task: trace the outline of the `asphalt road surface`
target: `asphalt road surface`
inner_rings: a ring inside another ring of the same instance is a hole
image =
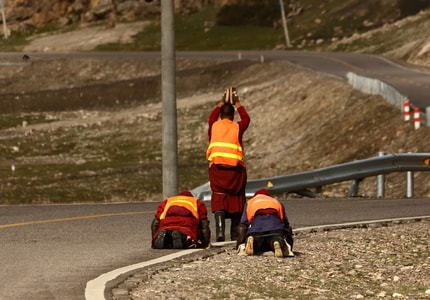
[[[52,205],[28,206],[0,206],[0,298],[9,300],[18,299],[42,300],[56,299],[67,300],[84,299],[84,290],[87,282],[106,272],[129,265],[134,264],[174,252],[173,250],[157,251],[150,248],[150,223],[158,203],[124,203],[118,204]],[[430,74],[415,70],[410,70],[402,66],[374,56],[351,54],[292,52],[288,51],[268,52],[249,51],[248,52],[177,53],[177,57],[191,57],[199,59],[232,59],[287,60],[321,72],[344,78],[347,72],[351,71],[361,75],[378,78],[391,84],[404,94],[409,96],[412,103],[422,108],[430,105]],[[430,215],[430,199],[298,199],[286,201],[287,213],[294,229],[317,225]],[[42,58],[52,56],[68,56],[125,55],[123,54],[106,53],[98,54],[88,53],[84,54],[34,54]],[[160,53],[134,53],[129,56],[160,57]],[[212,219],[211,230],[215,231]]]
[[[394,62],[382,57],[373,55],[349,53],[325,52],[283,51],[224,51],[222,52],[176,52],[176,58],[188,58],[209,60],[214,59],[237,60],[237,59],[248,60],[266,61],[271,60],[284,60],[320,72],[332,75],[347,80],[346,76],[348,72],[352,72],[362,76],[378,79],[394,87],[397,91],[406,96],[414,107],[418,107],[425,113],[425,108],[430,106],[430,69],[406,64],[398,62]],[[156,52],[110,53],[102,52],[104,53],[39,53],[31,54],[31,58],[79,57],[91,56],[94,57],[100,56],[109,57],[124,57],[125,55],[129,57],[152,58],[161,58],[160,52]],[[17,53],[2,53],[0,57],[12,57],[17,56]]]
[[[385,58],[379,56],[362,54],[346,53],[314,52],[290,51],[245,51],[241,52],[225,52],[219,53],[215,52],[205,53],[182,52],[177,54],[178,57],[224,58],[235,59],[270,60],[284,60],[320,72],[332,75],[347,80],[346,76],[349,71],[359,75],[380,80],[392,86],[399,92],[409,98],[412,105],[419,108],[424,112],[426,107],[430,106],[430,69],[425,71],[398,63],[393,62]]]
[[[0,241],[1,245],[0,256],[0,299],[28,299],[41,300],[58,299],[67,300],[84,299],[84,292],[87,282],[106,272],[159,257],[173,252],[173,250],[156,251],[150,248],[150,224],[158,203],[146,203],[98,204],[72,205],[8,206],[0,206]],[[294,229],[308,226],[416,216],[430,216],[430,199],[296,199],[285,201],[289,218]],[[210,213],[211,229],[214,233],[213,217]]]

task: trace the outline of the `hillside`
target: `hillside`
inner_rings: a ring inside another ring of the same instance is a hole
[[[366,53],[382,55],[395,60],[402,61],[420,66],[430,67],[430,38],[424,32],[430,31],[430,9],[421,12],[416,15],[405,18],[388,25],[383,26],[369,31],[362,34],[358,34],[345,38],[330,45],[323,50],[332,51],[340,51],[349,52]]]
[[[1,203],[38,203],[104,201],[144,201],[161,200],[161,144],[160,61],[124,57],[123,59],[66,57],[53,59],[32,57],[31,48],[26,48],[31,58],[23,64],[20,53],[2,57],[1,62],[7,66],[1,74],[0,92],[4,103],[11,103],[9,108],[16,113],[2,115],[1,123],[0,168]],[[388,104],[380,97],[366,95],[352,89],[345,81],[315,73],[287,63],[257,62],[240,61],[234,62],[177,60],[179,163],[179,189],[193,188],[207,181],[207,170],[204,154],[207,145],[206,122],[210,111],[228,85],[236,85],[253,121],[245,137],[246,151],[250,179],[288,174],[375,156],[380,150],[389,153],[428,152],[430,140],[427,126],[414,131],[412,124],[404,122],[400,111]],[[416,26],[428,26],[428,10],[419,14],[351,38],[345,38],[329,44],[336,49],[349,46],[351,51],[371,52],[373,48],[353,48],[361,39],[370,44],[372,39],[382,33],[393,41],[401,36],[398,29]],[[418,54],[416,46],[406,55],[392,49],[384,49],[382,54],[428,67],[426,38],[417,34],[404,44],[423,45]],[[63,51],[77,51],[76,43],[66,43],[69,34],[35,36],[29,46],[44,45],[44,50],[55,50],[59,40],[70,47]],[[404,174],[387,175],[386,197],[404,197]],[[429,174],[415,173],[415,196],[430,197]],[[346,197],[350,182],[346,182],[323,188],[323,195],[329,197]],[[374,196],[376,192],[374,178],[363,181],[359,193],[361,197]],[[83,41],[89,32],[75,29],[70,35]],[[110,36],[125,36],[124,31],[116,33],[119,26],[109,29]],[[20,108],[18,103],[29,103]],[[135,28],[131,25],[122,28]],[[59,106],[58,99],[63,99]]]
[[[89,1],[75,0],[53,0],[31,1],[12,0],[5,2],[7,24],[10,35],[8,40],[0,40],[0,49],[17,51],[58,52],[104,49],[112,51],[128,49],[133,51],[152,50],[159,50],[160,18],[160,0],[151,1],[135,0],[93,0]],[[425,64],[428,59],[428,33],[429,23],[428,12],[423,12],[430,7],[430,2],[422,0],[347,0],[316,1],[312,0],[285,0],[285,9],[292,49],[343,51],[356,51],[389,55],[404,60],[416,61]],[[283,30],[278,0],[251,1],[237,0],[197,0],[185,1],[175,0],[177,50],[285,49],[285,36]]]

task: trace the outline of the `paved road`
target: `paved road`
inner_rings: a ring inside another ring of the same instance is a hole
[[[410,65],[407,67],[399,63],[396,63],[380,56],[349,53],[305,52],[300,51],[245,51],[241,52],[208,52],[204,53],[194,52],[181,52],[177,53],[177,57],[182,57],[208,59],[208,58],[217,59],[241,59],[262,60],[266,61],[271,60],[283,60],[309,68],[316,71],[339,77],[346,80],[346,73],[353,72],[359,75],[378,79],[392,86],[399,92],[409,98],[412,105],[420,108],[423,113],[426,107],[430,106],[430,67],[423,72],[423,68],[414,68]],[[158,55],[157,53],[153,53],[145,55]]]
[[[239,59],[262,60],[266,61],[273,60],[279,60],[288,61],[316,71],[332,75],[346,80],[346,73],[352,72],[362,76],[378,79],[392,86],[399,92],[409,98],[413,106],[418,107],[424,112],[426,107],[430,106],[430,68],[415,67],[411,65],[405,66],[404,64],[396,63],[380,56],[362,54],[346,53],[314,52],[292,51],[249,51],[235,52],[232,51],[228,52],[181,52],[177,53],[177,57],[182,57],[206,59]]]
[[[37,206],[0,206],[0,241],[1,245],[0,256],[0,299],[20,299],[45,300],[54,299],[69,300],[83,299],[86,282],[112,270],[158,257],[173,252],[172,250],[158,251],[150,249],[150,225],[157,203],[130,203],[126,204],[47,205]],[[374,199],[298,199],[285,201],[289,217],[294,228],[318,225],[379,219],[430,215],[430,199],[404,199],[400,200]],[[211,215],[211,230],[215,231]]]
[[[418,107],[424,112],[426,107],[430,106],[430,68],[426,68],[403,64],[394,62],[379,56],[362,54],[346,53],[316,52],[290,51],[227,51],[223,52],[176,52],[177,58],[210,59],[220,59],[229,60],[246,59],[262,61],[279,60],[288,61],[316,71],[332,75],[346,80],[346,73],[353,72],[359,75],[378,79],[392,86],[402,94],[409,98],[413,106]],[[43,53],[36,53],[31,55],[31,59],[48,59],[66,57],[111,57],[112,59],[120,57],[124,57],[124,53],[106,53],[59,53],[55,54]],[[161,58],[160,52],[134,52],[132,53],[127,53],[127,56],[143,59]],[[17,53],[1,53],[0,58],[16,58]]]
[[[65,205],[31,206],[0,206],[0,240],[1,244],[0,257],[0,299],[24,299],[39,300],[58,299],[67,300],[84,299],[84,291],[86,282],[104,273],[118,268],[164,255],[173,251],[155,251],[149,248],[149,226],[157,203],[130,203],[126,204]],[[408,95],[413,104],[422,108],[430,105],[430,74],[414,70],[409,70],[402,66],[374,56],[334,53],[313,53],[289,51],[267,52],[248,51],[244,52],[177,53],[177,57],[191,57],[197,59],[233,59],[276,60],[286,60],[322,72],[343,78],[349,70],[364,76],[375,77],[390,83],[402,93]],[[371,199],[302,199],[286,201],[292,225],[296,228],[307,226],[378,219],[430,215],[430,199],[405,199],[401,200]],[[109,56],[113,57],[124,56],[124,52],[92,54],[33,54],[32,59],[49,59],[64,56]],[[127,55],[145,59],[149,58],[160,57],[160,53],[133,53]],[[18,54],[0,54],[4,59]]]
[[[419,107],[424,112],[426,107],[430,105],[430,68],[426,72],[416,69],[410,69],[378,56],[341,53],[310,53],[304,56],[297,52],[290,52],[286,60],[322,72],[327,72],[333,75],[344,78],[348,72],[353,72],[359,75],[378,79],[392,86],[399,92],[407,97],[415,107]]]

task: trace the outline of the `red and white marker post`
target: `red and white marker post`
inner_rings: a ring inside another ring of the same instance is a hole
[[[404,117],[404,121],[409,121],[410,119],[410,103],[408,99],[405,99],[403,105],[403,111]]]
[[[420,127],[420,112],[419,108],[414,108],[414,125],[415,129],[419,129]]]

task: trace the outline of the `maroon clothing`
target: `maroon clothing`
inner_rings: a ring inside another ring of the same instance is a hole
[[[213,164],[209,169],[209,179],[212,192],[211,203],[211,208],[212,212],[219,211],[224,211],[229,214],[234,213],[242,213],[246,201],[245,194],[245,190],[247,179],[246,167],[239,165],[238,166],[229,168],[220,166]],[[240,106],[237,110],[241,120],[237,122],[239,125],[239,142],[244,149],[242,139],[244,133],[250,124],[250,118],[244,107]],[[220,113],[220,107],[217,106],[212,112],[209,118],[209,128],[208,133],[210,142],[211,136],[212,125],[218,120]]]
[[[247,179],[247,175],[246,168],[241,165],[239,165],[233,168],[224,168],[214,164],[209,169],[209,174],[210,186],[212,191],[211,204],[211,208],[212,212],[223,210],[228,213],[242,213],[246,201],[245,194],[245,190]]]
[[[170,207],[164,219],[160,220],[160,218],[160,217],[164,210],[167,203],[167,198],[158,207],[155,216],[156,220],[157,219],[161,221],[159,227],[157,231],[152,237],[152,246],[156,238],[161,230],[176,230],[181,232],[186,235],[191,237],[192,240],[195,244],[198,240],[199,221],[202,220],[207,219],[207,209],[205,204],[198,199],[197,204],[199,219],[198,219],[187,209],[183,207],[174,205]]]

